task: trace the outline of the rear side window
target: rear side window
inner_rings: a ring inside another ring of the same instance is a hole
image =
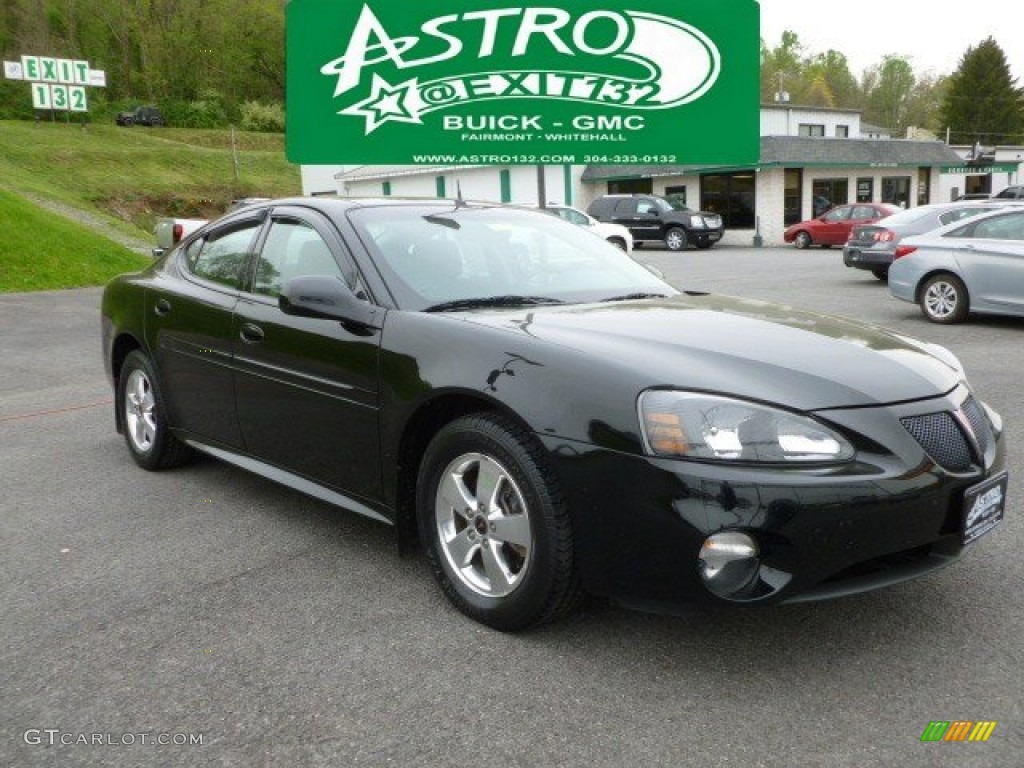
[[[991,208],[983,207],[977,208],[962,208],[944,212],[939,217],[941,224],[945,225],[991,210]]]
[[[991,218],[976,223],[973,228],[972,236],[976,238],[1011,240],[1024,240],[1024,214],[1018,213],[1013,213]]]
[[[261,222],[253,221],[210,234],[205,239],[192,244],[186,252],[185,259],[187,267],[191,273],[198,277],[233,288],[240,287],[243,274],[249,258],[250,247]]]

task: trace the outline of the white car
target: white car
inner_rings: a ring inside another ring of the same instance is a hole
[[[558,216],[571,223],[590,228],[593,232],[627,253],[632,253],[633,247],[633,236],[627,228],[618,224],[601,222],[584,212],[571,206],[553,204],[549,204],[544,208],[549,212]]]

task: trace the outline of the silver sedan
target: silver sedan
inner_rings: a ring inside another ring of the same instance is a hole
[[[889,271],[890,293],[897,298],[919,304],[924,315],[933,322],[948,324],[964,321],[970,313],[1024,316],[1024,209],[1016,207],[999,210],[947,225],[928,234],[904,239],[896,250],[895,259]]]

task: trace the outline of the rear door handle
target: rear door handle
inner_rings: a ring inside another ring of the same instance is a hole
[[[261,328],[251,323],[246,323],[241,326],[240,336],[243,341],[247,343],[258,343],[262,341],[264,337],[264,333]]]
[[[172,307],[169,301],[163,298],[156,300],[154,308],[155,315],[164,316],[170,312]]]

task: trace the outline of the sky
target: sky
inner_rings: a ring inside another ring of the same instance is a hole
[[[968,48],[992,36],[1007,56],[1012,76],[1018,79],[1018,86],[1024,85],[1024,49],[1021,28],[1014,20],[1022,10],[1022,0],[976,0],[966,3],[938,3],[925,0],[859,0],[844,2],[829,0],[761,0],[761,35],[770,47],[778,46],[783,31],[789,29],[797,34],[807,53],[822,53],[832,48],[846,55],[853,76],[859,78],[863,70],[878,63],[888,54],[906,55],[916,73],[951,74]]]

